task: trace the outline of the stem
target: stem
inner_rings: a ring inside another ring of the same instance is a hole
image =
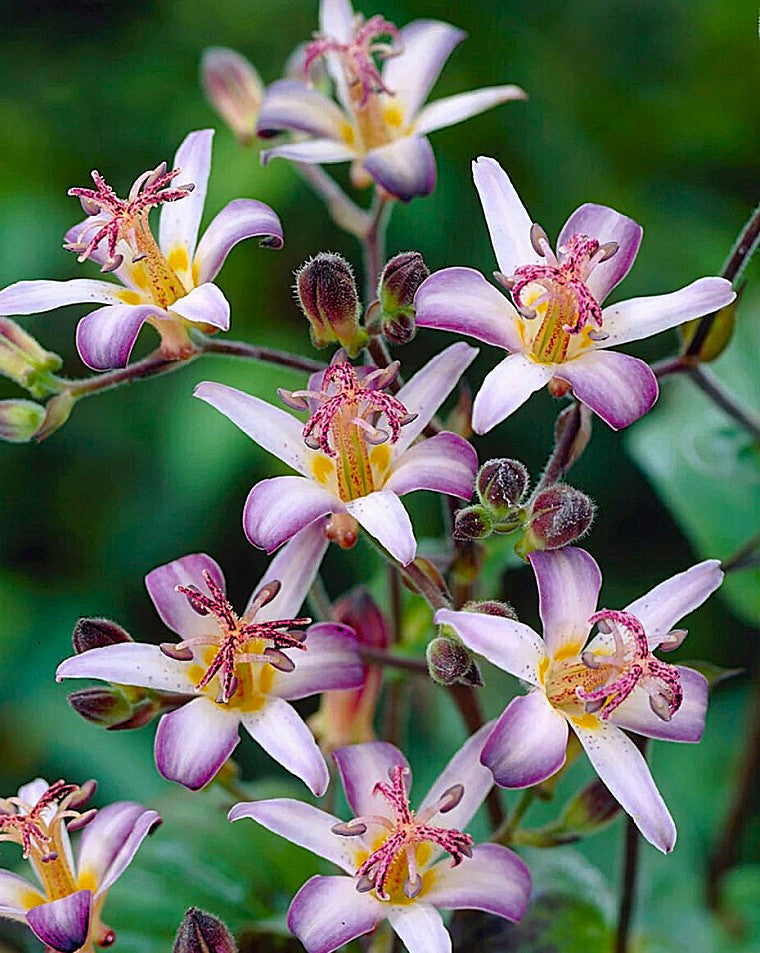
[[[310,358],[244,342],[233,341],[204,337],[201,340],[202,352],[242,358],[259,361],[306,372],[310,374],[325,370],[325,364]]]
[[[451,608],[449,597],[419,567],[414,561],[408,565],[399,569],[401,573],[428,602],[433,609],[446,608]]]
[[[365,232],[361,238],[362,242],[364,262],[365,294],[365,303],[367,307],[376,295],[376,289],[385,260],[385,234],[393,202],[387,197],[381,197],[380,192],[376,190],[368,226]]]
[[[301,177],[324,202],[333,220],[340,228],[349,233],[361,241],[371,226],[371,216],[350,199],[336,182],[318,165],[303,163],[294,163],[297,171]]]
[[[360,648],[360,656],[362,660],[370,664],[374,665],[390,667],[420,675],[428,676],[428,667],[425,661],[418,659],[407,658],[402,656],[395,656],[376,649],[365,647]]]
[[[640,837],[637,827],[629,815],[626,819],[624,857],[621,891],[618,912],[618,922],[614,949],[614,953],[628,953],[638,874],[640,843]],[[642,754],[646,758],[648,739],[643,737],[638,737],[634,739]]]
[[[449,687],[450,693],[459,710],[469,735],[473,735],[482,727],[485,722],[475,690],[471,685],[456,684]],[[492,786],[485,801],[491,823],[494,829],[500,829],[504,823],[504,814],[497,786]]]
[[[694,382],[716,405],[741,426],[751,435],[755,443],[760,444],[760,420],[743,407],[724,387],[714,374],[707,368],[702,365],[697,365],[689,369],[689,375]]]
[[[756,563],[752,558],[758,548],[760,548],[760,531],[752,537],[733,554],[721,563],[721,567],[725,573],[736,571],[754,566]]]
[[[391,638],[393,643],[397,644],[401,641],[402,635],[402,597],[399,573],[395,566],[389,565],[388,570],[389,598],[391,613]]]
[[[582,433],[584,422],[590,431],[590,423],[584,421],[582,406],[576,399],[572,405],[561,412],[557,419],[556,430],[557,436],[554,448],[541,477],[533,493],[533,497],[542,490],[559,482],[568,471],[580,455],[588,440],[588,436]],[[583,442],[580,448],[576,448],[576,440],[580,437]]]
[[[498,829],[492,839],[495,842],[507,846],[511,845],[513,836],[523,818],[536,796],[536,789],[533,787],[523,791],[517,804],[504,823]]]

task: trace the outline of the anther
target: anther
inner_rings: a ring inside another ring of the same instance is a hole
[[[363,875],[356,880],[355,888],[358,892],[363,893],[371,891],[375,885],[373,879],[367,875]]]
[[[263,650],[263,655],[269,663],[278,670],[287,673],[292,672],[295,668],[295,664],[292,659],[287,656],[279,649],[272,647],[268,647]]]
[[[176,586],[175,591],[185,595],[191,608],[199,615],[204,616],[209,613],[209,609],[204,602],[205,598],[201,592],[194,586]]]
[[[309,406],[308,402],[305,397],[293,393],[283,388],[278,388],[277,391],[279,398],[289,407],[297,411],[303,411],[308,410]]]
[[[600,633],[605,634],[611,634],[613,630],[613,626],[604,618],[597,619],[597,627]]]
[[[551,247],[547,234],[541,226],[535,223],[531,226],[530,233],[530,241],[536,253],[542,257],[547,257],[547,248]]]
[[[688,635],[688,630],[684,628],[671,630],[659,645],[659,649],[664,652],[669,652],[678,649]]]
[[[650,707],[654,714],[662,720],[666,722],[671,721],[673,714],[671,707],[672,701],[662,692],[649,695],[649,701]]]
[[[511,291],[517,283],[515,279],[498,271],[494,271],[493,275],[497,282],[503,286],[506,290]]]
[[[586,667],[590,669],[598,669],[602,663],[596,653],[590,650],[584,650],[581,654],[581,660]]]
[[[193,653],[191,649],[187,647],[178,646],[167,642],[159,644],[160,651],[166,656],[171,659],[182,662],[189,662],[193,660]]]
[[[438,813],[446,813],[458,806],[461,801],[464,794],[464,785],[460,784],[455,784],[444,792],[440,800],[440,805],[438,808]]]
[[[58,852],[52,851],[40,857],[41,862],[45,863],[49,863],[53,862],[57,860],[59,856]]]
[[[97,781],[94,779],[90,779],[80,786],[79,791],[69,799],[68,806],[76,810],[85,805],[90,800],[97,790]]]
[[[599,246],[596,257],[598,264],[609,260],[618,252],[620,246],[618,242],[610,241]]]
[[[254,598],[254,602],[258,610],[271,603],[281,590],[281,582],[278,580],[272,580],[260,589]]]
[[[408,899],[413,899],[419,895],[423,885],[422,877],[417,873],[414,879],[407,878],[403,886],[403,892]]]
[[[68,831],[73,832],[80,830],[90,823],[93,820],[97,813],[97,809],[93,808],[69,821],[66,826]]]
[[[358,820],[338,823],[332,826],[331,831],[337,835],[349,837],[363,835],[368,829],[366,824]]]
[[[610,337],[608,333],[598,329],[591,329],[588,335],[591,340],[595,342],[601,342],[606,340]]]

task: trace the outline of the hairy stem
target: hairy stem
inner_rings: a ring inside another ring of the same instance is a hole
[[[637,887],[640,847],[640,834],[632,818],[627,815],[626,820],[622,880],[618,910],[618,917],[614,953],[628,953],[630,946],[630,935]],[[633,739],[646,759],[648,739],[638,736]]]
[[[365,303],[367,307],[375,297],[380,274],[384,264],[386,255],[385,248],[385,237],[388,222],[392,208],[392,202],[389,198],[383,197],[376,191],[368,227],[361,238],[362,242],[365,286]]]
[[[313,359],[266,347],[250,344],[246,342],[231,341],[223,339],[205,337],[200,340],[202,353],[216,354],[259,361],[306,372],[310,374],[319,372],[324,370],[326,365]]]
[[[405,671],[420,675],[428,676],[428,669],[426,661],[419,659],[408,658],[401,656],[392,655],[379,650],[367,647],[361,647],[360,654],[362,660],[372,665],[395,668],[402,671]]]
[[[579,401],[574,400],[573,404],[561,412],[557,419],[555,427],[556,438],[555,445],[541,477],[533,493],[533,497],[542,490],[559,482],[569,470],[585,448],[590,435],[590,418]]]

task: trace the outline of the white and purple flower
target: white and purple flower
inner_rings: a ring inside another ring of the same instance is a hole
[[[302,779],[315,794],[323,794],[329,782],[327,766],[309,729],[289,702],[328,690],[358,688],[365,677],[354,631],[337,623],[317,623],[295,617],[314,579],[327,544],[322,526],[316,524],[297,536],[272,562],[240,618],[226,600],[223,574],[217,564],[203,553],[187,556],[153,570],[146,578],[147,589],[163,622],[183,640],[159,646],[129,642],[92,649],[62,662],[55,678],[91,678],[194,696],[186,703],[161,717],[155,740],[155,761],[160,774],[195,791],[210,782],[238,744],[240,725],[279,763]]]
[[[203,381],[194,393],[228,417],[257,443],[301,474],[265,479],[252,488],[244,507],[243,524],[250,543],[271,553],[305,526],[331,513],[327,533],[346,548],[356,542],[359,524],[405,566],[416,557],[416,542],[408,513],[398,498],[417,489],[427,489],[470,500],[477,468],[476,452],[462,437],[446,431],[415,443],[478,351],[460,342],[437,355],[392,396],[384,391],[399,369],[397,363],[385,369],[353,368],[339,351],[327,370],[311,377],[307,391],[279,392],[292,408],[312,413],[305,426],[290,414],[258,398],[222,384]]]
[[[511,85],[486,88],[445,98],[424,107],[424,103],[448,57],[467,34],[449,24],[433,20],[417,20],[400,29],[379,15],[366,20],[353,11],[350,0],[322,0],[320,7],[320,33],[306,48],[304,67],[307,81],[312,67],[324,57],[335,88],[338,104],[304,81],[286,79],[275,82],[266,91],[258,119],[258,134],[266,138],[287,129],[301,135],[302,140],[275,147],[261,154],[264,163],[277,156],[304,163],[352,162],[353,182],[360,188],[374,182],[402,202],[433,192],[436,176],[435,158],[426,134],[459,122],[509,100],[526,98],[521,88]]]
[[[447,268],[431,275],[418,290],[415,300],[417,325],[462,333],[510,352],[486,377],[473,403],[473,429],[484,434],[522,405],[532,393],[546,384],[557,397],[570,391],[615,430],[627,427],[650,409],[659,394],[656,378],[646,362],[608,348],[641,339],[722,308],[736,297],[729,281],[719,277],[705,277],[669,294],[632,299],[602,308],[601,303],[630,270],[641,242],[642,228],[631,219],[606,206],[584,204],[571,215],[561,231],[556,255],[544,231],[532,222],[506,173],[493,158],[479,158],[473,165],[473,172],[499,268],[496,278],[511,294],[514,305],[476,270],[462,267]]]
[[[527,695],[517,697],[507,706],[483,749],[483,763],[493,771],[497,784],[510,788],[528,788],[555,774],[565,762],[569,726],[574,730],[602,781],[633,819],[646,839],[664,852],[672,851],[676,838],[676,827],[639,750],[621,729],[626,729],[647,737],[682,742],[699,742],[704,728],[708,691],[707,679],[688,667],[666,664],[653,656],[654,649],[671,650],[681,645],[687,630],[672,630],[677,621],[703,603],[720,586],[723,576],[718,560],[707,560],[665,581],[621,611],[596,608],[602,577],[596,562],[583,550],[570,547],[554,552],[534,552],[528,556],[537,580],[544,633],[543,639],[528,626],[514,620],[473,612],[438,610],[435,622],[452,627],[470,649],[532,686]],[[589,643],[588,638],[595,623],[599,632]]]
[[[189,333],[192,328],[207,332],[229,330],[230,305],[214,281],[230,250],[243,239],[259,236],[266,247],[280,248],[284,242],[279,217],[264,203],[246,199],[233,200],[218,213],[198,242],[198,233],[210,170],[213,129],[191,132],[179,147],[170,172],[164,164],[139,176],[126,199],[120,199],[97,171],[92,172],[95,189],[73,188],[68,193],[79,197],[88,218],[67,232],[65,248],[77,253],[79,262],[90,258],[101,265],[101,272],[112,272],[121,284],[91,279],[20,281],[0,291],[0,315],[27,315],[79,303],[104,305],[81,319],[77,328],[77,347],[83,361],[97,372],[126,365],[141,327],[148,322],[159,332],[163,355],[169,359],[188,358],[195,350]],[[158,242],[153,236],[149,222],[150,210],[161,205]]]
[[[345,747],[333,753],[354,818],[347,823],[313,806],[286,798],[238,804],[228,814],[232,822],[245,817],[335,863],[346,875],[313,877],[297,892],[288,912],[288,926],[310,953],[328,953],[370,931],[386,918],[410,953],[451,953],[451,940],[438,910],[477,909],[517,922],[524,914],[531,891],[530,872],[510,849],[491,843],[475,845],[471,836],[463,831],[485,798],[494,780],[480,762],[481,749],[492,726],[487,724],[471,737],[451,760],[415,813],[410,807],[411,771],[404,755],[391,744],[379,741]]]
[[[80,810],[94,793],[96,785],[91,781],[80,787],[60,780],[51,785],[39,778],[21,787],[16,797],[0,799],[0,840],[18,844],[32,867],[39,883],[33,884],[18,874],[0,869],[0,916],[26,923],[47,949],[59,953],[94,953],[94,944],[100,947],[110,946],[116,939],[114,931],[103,923],[101,916],[107,892],[130,863],[143,840],[162,821],[157,813],[133,802],[117,802],[98,810]],[[75,857],[68,832],[84,828]]]

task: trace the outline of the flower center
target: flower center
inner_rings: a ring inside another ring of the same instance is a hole
[[[356,888],[360,893],[374,890],[379,900],[399,902],[416,898],[424,887],[423,875],[418,868],[418,862],[428,852],[420,850],[422,845],[435,844],[452,857],[454,867],[472,854],[473,839],[470,835],[454,829],[433,826],[428,823],[435,815],[448,812],[459,804],[464,793],[464,787],[460,784],[452,786],[437,801],[418,816],[410,808],[405,780],[409,769],[398,764],[389,771],[390,783],[378,782],[372,792],[381,795],[394,810],[395,817],[393,821],[382,815],[369,815],[335,825],[332,829],[334,833],[344,836],[363,836],[371,825],[381,829],[381,843],[373,850],[356,871]]]
[[[96,811],[92,809],[82,813],[76,810],[86,803],[95,791],[95,781],[86,782],[82,787],[59,780],[48,788],[34,805],[27,804],[18,797],[0,799],[0,840],[19,844],[23,850],[23,857],[32,863],[40,879],[48,901],[59,899],[76,891],[77,887],[62,832],[63,822],[69,818],[68,830],[79,830],[94,818]]]
[[[195,660],[194,647],[212,646],[212,652],[204,656],[205,668],[195,686],[198,691],[204,690],[214,679],[218,679],[217,703],[228,705],[236,694],[238,704],[245,704],[254,695],[267,693],[271,687],[272,668],[288,673],[294,670],[295,663],[282,649],[306,650],[304,643],[307,633],[299,630],[311,624],[311,618],[297,618],[259,622],[252,621],[259,610],[273,600],[281,588],[280,581],[273,581],[264,586],[255,597],[249,613],[251,621],[243,621],[234,612],[222,589],[205,569],[202,575],[211,595],[206,595],[194,586],[177,586],[176,591],[186,596],[191,607],[201,616],[212,615],[218,626],[218,632],[174,643],[162,643],[160,647],[164,654],[176,660],[190,662]]]
[[[616,242],[601,244],[595,239],[576,233],[558,250],[558,257],[552,250],[545,232],[535,224],[531,230],[531,241],[536,251],[548,263],[519,266],[511,276],[500,276],[500,280],[511,293],[516,308],[528,322],[537,321],[537,328],[530,339],[530,351],[539,363],[560,363],[565,360],[572,340],[582,335],[585,329],[588,340],[602,341],[608,336],[601,330],[603,321],[601,307],[589,289],[586,281],[597,265],[610,259],[617,251],[619,246]]]
[[[320,405],[306,423],[303,433],[305,443],[312,449],[321,451],[322,456],[315,461],[315,476],[323,482],[327,475],[322,469],[334,471],[340,500],[349,501],[367,495],[377,488],[368,444],[397,443],[402,427],[416,419],[397,398],[383,391],[395,378],[398,372],[398,363],[372,371],[361,379],[347,361],[330,364],[324,373],[319,391],[310,390],[290,392],[280,390],[280,396],[292,409],[308,410],[310,399]],[[380,419],[384,418],[387,429],[379,427]],[[390,459],[388,455],[384,460],[386,469]]]

